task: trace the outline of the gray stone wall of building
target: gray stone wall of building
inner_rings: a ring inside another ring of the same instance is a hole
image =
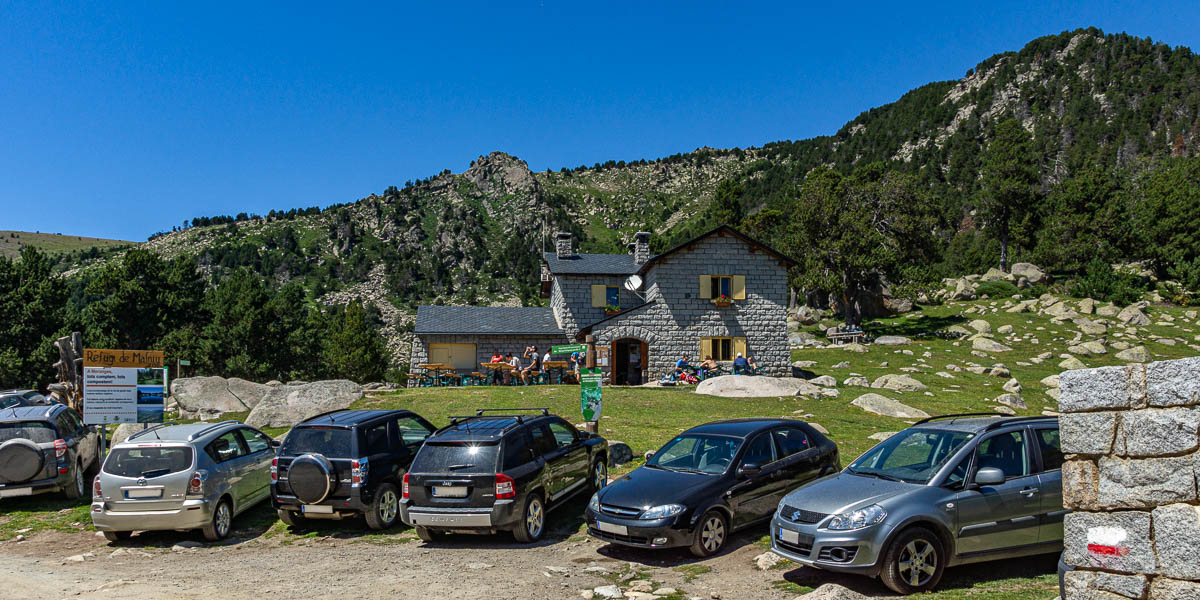
[[[428,362],[428,344],[445,343],[476,344],[476,363],[490,362],[492,354],[498,351],[506,356],[509,352],[520,357],[526,346],[535,345],[542,355],[550,346],[572,343],[566,336],[483,335],[431,335],[427,334],[414,336],[410,365],[410,372],[418,371],[417,365]]]
[[[1064,508],[1074,511],[1065,517],[1065,562],[1077,569],[1066,575],[1066,600],[1105,599],[1176,600],[1200,598],[1200,453],[1200,357],[1154,363],[1069,371],[1060,376],[1061,444],[1067,459],[1062,469]]]
[[[649,344],[648,378],[655,379],[669,371],[682,354],[690,354],[696,362],[701,337],[747,337],[747,353],[754,357],[763,375],[788,376],[791,372],[786,328],[787,282],[786,269],[772,256],[733,236],[712,236],[696,243],[693,249],[678,252],[656,263],[646,277],[647,298],[653,304],[605,323],[593,330],[597,343],[604,344],[626,337],[641,339]],[[746,298],[726,308],[717,308],[710,300],[699,298],[699,275],[741,275],[746,277]]]
[[[582,275],[563,275],[559,274],[554,276],[551,292],[550,305],[558,324],[568,337],[574,337],[581,328],[603,319],[607,316],[603,307],[591,307],[591,285],[616,286],[620,291],[620,307],[627,308],[641,304],[643,300],[624,288],[626,276]]]

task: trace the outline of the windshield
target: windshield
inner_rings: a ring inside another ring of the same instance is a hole
[[[852,463],[848,468],[851,473],[925,485],[936,474],[963,444],[972,438],[974,434],[953,431],[912,429],[897,434],[876,446]]]
[[[718,474],[724,472],[729,465],[743,441],[739,438],[718,435],[687,434],[677,437],[669,442],[646,462],[647,466],[677,471],[709,473]]]
[[[499,447],[497,443],[481,444],[477,442],[433,443],[426,442],[413,461],[410,471],[418,473],[495,473],[497,468],[497,459]]]
[[[295,456],[312,453],[337,458],[345,458],[351,456],[352,449],[351,438],[351,433],[349,429],[337,427],[300,427],[292,430],[281,444],[279,455]]]
[[[37,444],[53,442],[56,438],[56,433],[49,423],[34,421],[28,422],[0,423],[0,443],[15,439],[25,439]]]
[[[103,465],[103,472],[113,475],[132,478],[139,477],[151,478],[187,470],[191,467],[193,458],[192,448],[187,446],[172,446],[170,447],[150,447],[116,448],[112,450]]]

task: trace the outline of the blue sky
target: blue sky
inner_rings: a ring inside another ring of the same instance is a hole
[[[833,133],[849,119],[929,81],[954,79],[993,53],[1018,49],[1034,37],[1089,26],[1196,48],[1200,37],[1200,13],[1193,4],[1034,3],[826,3],[811,8],[798,3],[706,2],[569,3],[547,0],[482,3],[420,3],[346,9],[336,4],[24,3],[0,0],[0,228],[139,240],[194,216],[254,212],[346,202],[449,168],[459,173],[477,156],[501,149],[527,161],[533,170],[663,156],[702,147],[744,147]]]

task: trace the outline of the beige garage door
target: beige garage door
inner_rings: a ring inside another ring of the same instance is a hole
[[[476,363],[476,344],[444,343],[435,343],[429,345],[429,363],[442,363],[451,365],[457,370],[467,370],[471,371],[479,369]]]

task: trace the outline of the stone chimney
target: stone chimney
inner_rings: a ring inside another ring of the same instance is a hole
[[[637,232],[634,237],[634,242],[632,246],[633,255],[635,264],[642,265],[649,259],[649,242],[650,232]]]
[[[558,232],[556,239],[556,253],[558,259],[565,259],[569,258],[574,254],[572,246],[572,234],[569,232]]]

